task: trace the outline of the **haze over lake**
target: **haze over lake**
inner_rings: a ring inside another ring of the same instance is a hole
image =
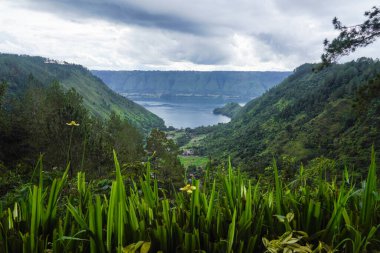
[[[172,126],[176,128],[193,128],[203,126],[215,125],[219,123],[228,123],[231,119],[225,116],[213,114],[213,110],[218,107],[222,107],[228,101],[203,98],[180,98],[168,99],[154,98],[132,97],[128,97],[163,119],[167,127]]]
[[[292,72],[274,71],[143,71],[139,70],[131,71],[93,70],[92,73],[98,77],[114,91],[141,105],[161,118],[164,119],[166,126],[172,126],[176,128],[192,128],[202,126],[206,126],[229,122],[230,118],[220,115],[214,115],[213,110],[229,102],[245,103],[254,98],[259,96],[285,79]]]

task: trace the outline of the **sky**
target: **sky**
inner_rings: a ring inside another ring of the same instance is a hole
[[[372,0],[260,0],[193,0],[189,1],[175,0],[8,0],[0,0],[0,52],[43,56],[49,58],[83,65],[90,69],[107,70],[237,70],[246,71],[269,70],[276,71],[291,70],[306,62],[318,62],[323,51],[323,39],[331,39],[338,34],[333,28],[331,21],[336,15],[344,24],[351,25],[360,23],[364,20],[363,13],[379,2]],[[342,63],[362,56],[380,58],[380,42],[378,41],[365,48],[359,49],[356,53],[341,59]]]

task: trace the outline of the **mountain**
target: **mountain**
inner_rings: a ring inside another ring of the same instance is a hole
[[[236,164],[240,164],[244,168],[251,171],[257,168],[262,168],[270,164],[273,157],[280,157],[284,155],[291,157],[298,161],[308,161],[317,157],[323,156],[358,166],[367,166],[371,145],[375,144],[375,149],[380,149],[380,61],[363,58],[344,64],[337,64],[318,72],[314,72],[315,64],[305,64],[297,68],[294,73],[277,86],[271,89],[260,97],[253,100],[246,104],[233,119],[230,123],[215,127],[205,140],[204,143],[209,153],[215,157],[224,158],[231,155]]]
[[[93,73],[104,81],[110,88],[119,93],[132,93],[160,96],[158,95],[183,96],[220,96],[230,98],[246,98],[251,99],[260,95],[267,90],[280,82],[290,74],[290,72],[252,72],[230,71],[215,71],[211,72],[189,71],[95,71],[94,69]]]
[[[25,90],[31,81],[40,83],[44,86],[47,86],[56,80],[67,90],[73,87],[83,98],[83,102],[92,115],[103,118],[107,118],[113,110],[122,117],[127,119],[135,126],[142,130],[147,131],[153,128],[160,128],[164,127],[164,122],[160,118],[139,105],[114,92],[88,70],[82,66],[64,62],[60,62],[40,57],[35,57],[22,55],[0,54],[0,81],[7,81],[9,94],[20,94]]]

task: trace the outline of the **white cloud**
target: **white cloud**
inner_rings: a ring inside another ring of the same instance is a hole
[[[235,1],[225,0],[216,1],[206,0],[183,1],[165,0],[160,1],[144,0],[137,1],[117,0],[106,1],[94,0],[64,0],[60,1],[46,0],[22,0],[18,1],[2,0],[0,4],[2,11],[0,18],[0,52],[36,55],[82,64],[91,69],[157,69],[166,70],[171,69],[194,70],[290,70],[305,62],[317,62],[323,49],[322,42],[325,38],[333,38],[336,34],[331,24],[331,19],[337,15],[344,23],[351,24],[363,21],[363,12],[377,3],[373,0],[361,1],[345,1],[341,0],[329,1],[300,0],[290,1],[275,0],[261,1],[239,0]],[[380,54],[378,50],[379,43],[375,43],[342,60],[350,60],[354,57],[367,56],[378,58]]]

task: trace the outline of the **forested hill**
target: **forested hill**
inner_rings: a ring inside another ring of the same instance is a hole
[[[158,127],[159,128],[164,127],[164,122],[160,118],[139,105],[114,92],[88,70],[80,65],[61,63],[55,61],[40,57],[23,56],[7,54],[0,54],[0,81],[7,82],[7,93],[14,95],[21,94],[32,82],[46,87],[56,80],[67,90],[73,87],[83,98],[84,104],[91,114],[103,118],[107,118],[110,114],[112,110],[140,129],[147,130]]]
[[[251,72],[229,71],[215,71],[211,72],[189,71],[91,71],[100,78],[115,91],[119,93],[133,93],[163,95],[179,96],[183,95],[210,96],[220,96],[240,98],[246,98],[250,99],[258,96],[270,88],[279,83],[291,73],[289,72]]]
[[[297,68],[294,73],[277,86],[271,89],[259,98],[253,100],[240,110],[239,114],[228,124],[217,127],[205,140],[208,151],[215,157],[232,156],[236,164],[240,164],[246,169],[255,170],[269,164],[273,158],[287,155],[290,161],[308,161],[313,158],[322,156],[337,159],[348,164],[355,164],[363,169],[367,166],[371,145],[374,144],[377,152],[380,148],[380,133],[379,129],[380,121],[380,62],[365,58],[361,58],[356,61],[343,64],[335,64],[319,72],[312,72],[315,65],[305,64]]]

